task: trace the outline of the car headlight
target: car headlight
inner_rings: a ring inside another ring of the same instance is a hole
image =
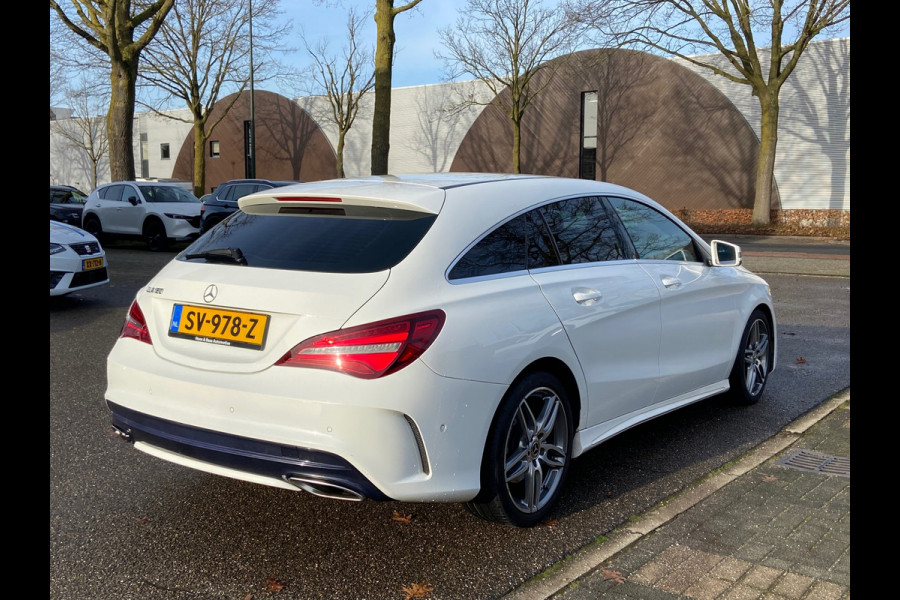
[[[60,244],[50,242],[50,255],[59,254],[57,253],[65,252],[66,247]]]

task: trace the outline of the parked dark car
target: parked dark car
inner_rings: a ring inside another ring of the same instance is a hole
[[[50,185],[50,220],[66,223],[80,228],[82,224],[82,217],[84,202],[88,195],[74,187],[66,185]]]
[[[277,181],[262,179],[238,179],[228,181],[220,185],[211,194],[203,195],[201,209],[201,233],[205,232],[234,212],[238,209],[238,199],[249,194],[263,190],[301,183],[301,181]]]

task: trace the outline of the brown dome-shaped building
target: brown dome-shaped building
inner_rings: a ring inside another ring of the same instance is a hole
[[[752,208],[759,141],[742,114],[729,99],[702,77],[671,60],[636,51],[594,49],[579,52],[560,58],[535,78],[531,89],[541,89],[527,109],[521,127],[520,168],[522,172],[603,180],[635,188],[675,210],[696,210]],[[454,157],[450,171],[512,171],[512,123],[500,106],[487,106],[469,130]],[[778,191],[774,189],[772,209],[779,208]],[[509,103],[509,89],[501,93],[500,101]]]

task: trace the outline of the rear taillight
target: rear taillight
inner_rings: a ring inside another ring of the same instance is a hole
[[[311,338],[295,346],[278,361],[276,365],[316,368],[338,371],[361,378],[372,379],[398,371],[416,359],[428,348],[438,335],[444,323],[445,313],[440,310],[434,310],[335,331]]]
[[[120,338],[132,338],[152,345],[152,341],[147,326],[144,316],[136,300],[134,300],[130,307],[120,334]]]

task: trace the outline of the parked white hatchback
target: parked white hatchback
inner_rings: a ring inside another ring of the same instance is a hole
[[[621,431],[677,408],[728,391],[743,404],[759,401],[776,361],[776,320],[768,284],[742,267],[739,247],[718,241],[707,244],[661,205],[630,189],[595,181],[523,175],[449,173],[331,180],[267,190],[241,198],[239,211],[181,252],[138,293],[108,360],[107,402],[115,431],[143,452],[202,471],[332,498],[462,502],[479,517],[519,526],[533,526],[548,517],[560,495],[572,459]]]
[[[144,239],[151,251],[163,250],[169,242],[190,240],[199,236],[201,203],[194,195],[177,184],[170,182],[140,181],[122,181],[101,185],[91,192],[85,202],[82,217],[82,227],[99,239],[112,235]]]
[[[98,240],[91,234],[75,226],[56,221],[50,220],[49,240],[50,244],[50,296],[61,296],[109,283],[106,254]]]

